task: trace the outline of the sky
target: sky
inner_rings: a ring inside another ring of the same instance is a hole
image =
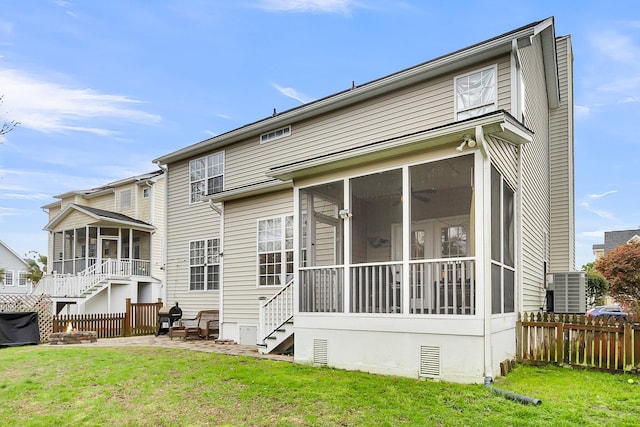
[[[554,1],[327,0],[75,0],[0,0],[0,123],[15,121],[21,123],[0,139],[0,239],[19,254],[47,253],[46,212],[41,208],[66,191],[87,189],[157,169],[152,159],[271,115],[274,108],[280,112],[392,73],[485,40],[554,15],[557,35],[571,35],[574,55],[576,268],[593,260],[592,244],[604,242],[604,231],[640,228],[640,137],[636,125],[640,119],[640,7],[636,1]]]

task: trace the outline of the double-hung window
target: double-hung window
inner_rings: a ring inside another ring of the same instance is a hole
[[[26,286],[28,282],[28,277],[27,279],[28,273],[24,271],[20,271],[18,275],[18,285],[21,286]]]
[[[293,274],[293,216],[281,216],[258,221],[257,256],[258,254],[258,284],[261,286],[276,285],[284,285],[290,280]]]
[[[190,269],[189,278],[189,289],[193,291],[212,290],[218,290],[220,286],[220,266],[219,261],[220,247],[220,243],[219,239],[208,239],[204,240],[190,241],[189,260]]]
[[[197,159],[191,160],[189,164],[190,190],[190,202],[193,203],[201,201],[203,196],[217,193],[223,191],[224,177],[224,156],[223,152],[219,152]]]
[[[7,286],[14,286],[14,272],[10,270],[6,270],[4,274],[4,285]]]
[[[456,120],[462,120],[488,113],[496,110],[497,90],[497,70],[496,65],[488,68],[473,72],[465,75],[459,76],[454,79]]]

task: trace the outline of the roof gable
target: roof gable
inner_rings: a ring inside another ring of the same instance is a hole
[[[380,78],[361,85],[354,85],[349,89],[277,114],[271,116],[189,146],[155,159],[154,163],[165,164],[179,161],[215,150],[275,128],[308,119],[371,99],[378,96],[474,65],[497,56],[510,53],[515,46],[526,46],[531,44],[531,38],[540,37],[544,57],[545,77],[547,81],[548,101],[552,108],[559,103],[558,75],[557,71],[555,41],[555,31],[552,17],[519,28],[485,41]]]
[[[135,219],[120,213],[94,208],[82,205],[73,204],[69,204],[54,218],[45,226],[44,230],[52,231],[72,215],[79,213],[87,216],[94,221],[87,221],[87,224],[102,221],[113,223],[116,225],[123,225],[150,230],[156,229],[154,226],[143,221]]]

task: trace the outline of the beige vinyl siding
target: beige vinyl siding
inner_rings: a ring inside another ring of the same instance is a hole
[[[518,189],[517,166],[517,149],[514,145],[506,143],[498,139],[488,135],[486,139],[490,154],[492,163],[507,181],[514,191],[516,193]]]
[[[79,198],[74,202],[77,204],[105,210],[119,212],[119,206],[115,202],[115,196],[113,192],[108,193],[94,198]]]
[[[522,311],[537,310],[542,306],[545,297],[543,271],[545,241],[544,237],[549,231],[549,200],[548,121],[549,113],[541,52],[540,39],[535,37],[532,45],[521,50],[522,68],[525,85],[525,125],[534,131],[533,141],[522,146],[523,169],[521,203],[522,285]]]
[[[560,90],[560,107],[551,111],[550,132],[550,174],[551,178],[550,199],[550,270],[559,272],[575,270],[575,230],[573,196],[574,192],[573,159],[573,137],[572,133],[573,113],[573,88],[569,85],[572,81],[572,59],[570,37],[562,37],[557,39],[557,54]]]
[[[293,193],[291,189],[281,192],[235,201],[225,202],[224,211],[225,224],[224,247],[224,308],[224,322],[258,324],[259,304],[259,297],[270,297],[280,290],[281,286],[257,286],[257,220],[279,216],[293,215]]]
[[[59,231],[66,230],[70,230],[80,228],[85,228],[89,224],[98,225],[98,224],[95,218],[86,214],[74,210],[68,213],[65,218],[56,225],[55,230]]]
[[[167,178],[169,195],[168,202],[167,227],[167,299],[170,304],[178,302],[183,310],[183,317],[189,317],[195,315],[199,310],[219,308],[219,291],[189,291],[189,241],[214,238],[220,238],[219,215],[210,208],[207,202],[189,204],[189,159],[182,162],[170,165]]]
[[[151,196],[148,200],[150,208],[149,217],[149,222],[157,228],[152,236],[153,245],[152,246],[152,258],[153,262],[152,269],[152,276],[162,281],[164,273],[162,268],[164,256],[163,251],[163,245],[166,234],[165,204],[166,186],[166,180],[163,176],[155,182],[152,188]]]
[[[148,186],[144,185],[135,185],[135,199],[136,203],[135,210],[135,216],[136,218],[146,222],[152,223],[151,212],[152,211],[153,195],[154,188],[146,187]],[[150,188],[151,196],[145,199],[143,196],[143,192],[145,188]]]
[[[447,124],[454,121],[454,103],[453,74],[448,74],[420,84],[381,96],[353,106],[302,122],[292,124],[292,135],[260,145],[258,135],[241,143],[226,148],[225,165],[225,189],[230,189],[265,180],[265,173],[269,168],[335,152],[398,136]],[[454,73],[462,74],[495,64],[498,64],[498,109],[511,110],[510,91],[510,59],[508,55]]]

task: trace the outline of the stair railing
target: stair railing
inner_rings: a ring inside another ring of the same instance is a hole
[[[294,312],[293,295],[293,278],[287,284],[268,300],[262,301],[260,306],[259,339],[259,343],[264,343],[264,340],[272,333],[293,317]]]

